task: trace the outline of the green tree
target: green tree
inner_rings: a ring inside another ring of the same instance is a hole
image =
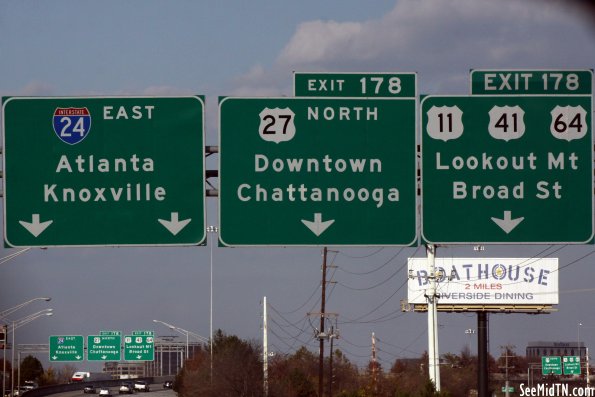
[[[402,397],[408,396],[407,397],[416,395],[428,378],[427,371],[428,356],[426,352],[419,358],[411,358],[397,359],[394,363],[389,373],[387,389],[391,391],[391,395]]]
[[[58,384],[57,378],[57,374],[55,370],[51,365],[38,379],[38,382],[39,386],[43,386],[52,385]]]
[[[38,381],[41,376],[43,375],[44,371],[43,367],[40,361],[36,358],[28,354],[23,360],[20,366],[21,378],[24,381]]]
[[[302,347],[292,355],[277,355],[269,362],[269,397],[313,397],[317,396],[318,372],[318,357],[304,347]]]
[[[218,329],[213,339],[213,361],[208,353],[203,350],[187,363],[181,375],[177,380],[178,393],[180,397],[259,397],[263,395],[263,374],[259,346],[254,342],[245,341],[234,335],[227,335]]]
[[[357,391],[360,387],[362,379],[357,366],[350,362],[340,349],[336,349],[333,353],[333,394],[345,391]]]

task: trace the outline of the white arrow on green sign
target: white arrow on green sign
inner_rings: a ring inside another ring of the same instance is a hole
[[[75,361],[84,361],[84,341],[83,336],[77,335],[65,335],[63,336],[49,336],[49,362]]]
[[[591,95],[537,96],[483,96],[427,96],[421,101],[422,153],[422,236],[426,242],[447,244],[490,243],[546,243],[550,244],[587,243],[593,238],[593,200],[592,99]]]
[[[204,131],[204,102],[200,96],[181,97],[71,97],[3,98],[2,112],[4,145],[4,239],[9,246],[109,246],[132,245],[197,245],[205,240]]]
[[[219,168],[220,240],[229,246],[322,245],[411,245],[417,242],[416,219],[416,127],[415,118],[416,104],[414,98],[383,99],[303,98],[224,98],[220,104],[220,164]]]

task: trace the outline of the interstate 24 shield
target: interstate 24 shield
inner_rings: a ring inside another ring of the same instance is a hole
[[[64,142],[71,145],[79,143],[89,134],[91,126],[91,115],[87,107],[79,108],[70,107],[68,108],[56,108],[53,117],[53,128],[57,136]]]

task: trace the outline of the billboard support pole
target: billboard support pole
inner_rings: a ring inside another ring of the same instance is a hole
[[[477,318],[478,342],[478,397],[489,397],[488,390],[488,316],[486,311],[477,311]]]
[[[437,392],[440,392],[440,377],[439,360],[438,337],[437,310],[436,278],[435,257],[436,245],[428,244],[426,247],[427,252],[428,270],[428,275],[430,286],[427,292],[426,296],[428,303],[428,349],[429,363],[428,367],[429,371],[429,378],[433,383]]]

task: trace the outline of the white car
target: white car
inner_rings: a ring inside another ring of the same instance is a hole
[[[111,393],[109,388],[101,388],[99,394],[100,396],[107,397],[111,397]]]
[[[137,380],[139,381],[135,381],[134,386],[134,390],[139,391],[145,392],[149,392],[150,390],[149,385],[146,381],[142,380]]]
[[[132,384],[127,382],[128,383],[122,383],[119,389],[119,394],[133,394],[134,390],[134,388]]]

